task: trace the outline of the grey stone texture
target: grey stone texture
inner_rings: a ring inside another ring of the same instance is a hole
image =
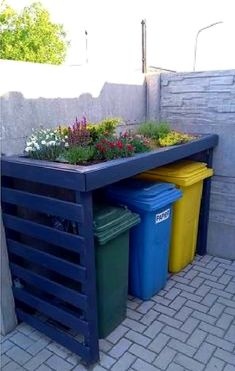
[[[159,370],[176,371],[190,370],[195,371],[222,370],[235,371],[235,316],[230,313],[235,307],[235,292],[230,293],[230,289],[235,281],[235,276],[227,274],[230,278],[224,285],[223,290],[229,294],[229,298],[224,298],[221,294],[222,290],[215,291],[210,282],[220,285],[222,276],[217,273],[224,271],[223,275],[234,271],[235,264],[230,260],[224,260],[207,255],[203,257],[198,257],[180,273],[170,277],[167,284],[167,290],[162,290],[145,305],[141,300],[131,297],[128,301],[128,307],[134,307],[133,311],[140,314],[139,328],[127,313],[127,319],[111,334],[106,339],[100,340],[100,361],[88,370],[105,371],[109,370],[122,371],[155,371]],[[2,366],[3,371],[19,370],[24,371],[44,371],[59,370],[86,371],[87,369],[81,362],[79,357],[60,345],[52,341],[28,325],[21,323],[16,330],[1,338]],[[193,295],[198,290],[193,281],[201,275],[201,269],[207,269],[210,278],[203,278],[203,285],[209,289],[206,294],[202,291],[197,294],[200,299],[199,305],[203,301],[207,314],[201,312],[191,306],[192,300],[187,297],[188,292],[182,287],[178,288],[177,277],[187,281],[187,287],[191,287]],[[158,305],[166,308],[176,300],[175,295],[177,291],[178,298],[186,299],[182,308],[176,308],[169,317],[169,324],[165,322],[166,315],[156,310]],[[216,297],[215,302],[205,300],[210,294]],[[186,320],[182,315],[184,308],[189,309]],[[144,320],[149,312],[152,320],[147,324]],[[141,325],[144,321],[145,325]]]
[[[214,161],[213,165],[215,172],[212,183],[211,203],[209,229],[208,236],[208,253],[212,255],[227,258],[235,259],[235,143],[235,70],[227,70],[223,71],[211,71],[187,73],[161,74],[160,120],[170,122],[173,128],[193,133],[215,133],[219,135],[219,144],[214,153]],[[159,105],[157,99],[155,104]]]

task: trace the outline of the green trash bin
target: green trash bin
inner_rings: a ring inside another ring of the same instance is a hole
[[[98,312],[98,321],[99,337],[104,338],[111,332],[124,320],[126,313],[126,306],[128,291],[128,275],[129,253],[129,229],[140,222],[140,217],[126,208],[118,207],[105,204],[94,204],[94,230],[96,258],[97,300]]]

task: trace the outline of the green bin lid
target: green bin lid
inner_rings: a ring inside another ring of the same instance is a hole
[[[104,204],[94,204],[94,213],[93,226],[94,236],[101,246],[106,243],[120,234],[134,226],[140,222],[140,218],[138,214],[131,212],[128,208],[124,207],[118,207],[102,203]]]

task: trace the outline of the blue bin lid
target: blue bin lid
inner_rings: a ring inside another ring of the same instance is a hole
[[[106,188],[108,198],[120,204],[131,205],[143,210],[149,211],[153,211],[159,208],[174,202],[182,196],[182,192],[172,183],[156,182],[150,182],[142,180],[136,179],[130,179],[111,185]]]

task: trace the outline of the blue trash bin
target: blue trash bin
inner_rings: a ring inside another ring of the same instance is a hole
[[[141,218],[141,223],[132,229],[130,233],[129,284],[129,293],[132,295],[144,300],[148,300],[165,286],[167,278],[168,268],[168,260],[171,230],[172,208],[172,203],[181,197],[182,193],[171,183],[164,183],[148,182],[141,180],[131,179],[126,181],[114,184],[106,188],[106,194],[108,199],[116,204],[128,206],[129,209],[138,213]]]

